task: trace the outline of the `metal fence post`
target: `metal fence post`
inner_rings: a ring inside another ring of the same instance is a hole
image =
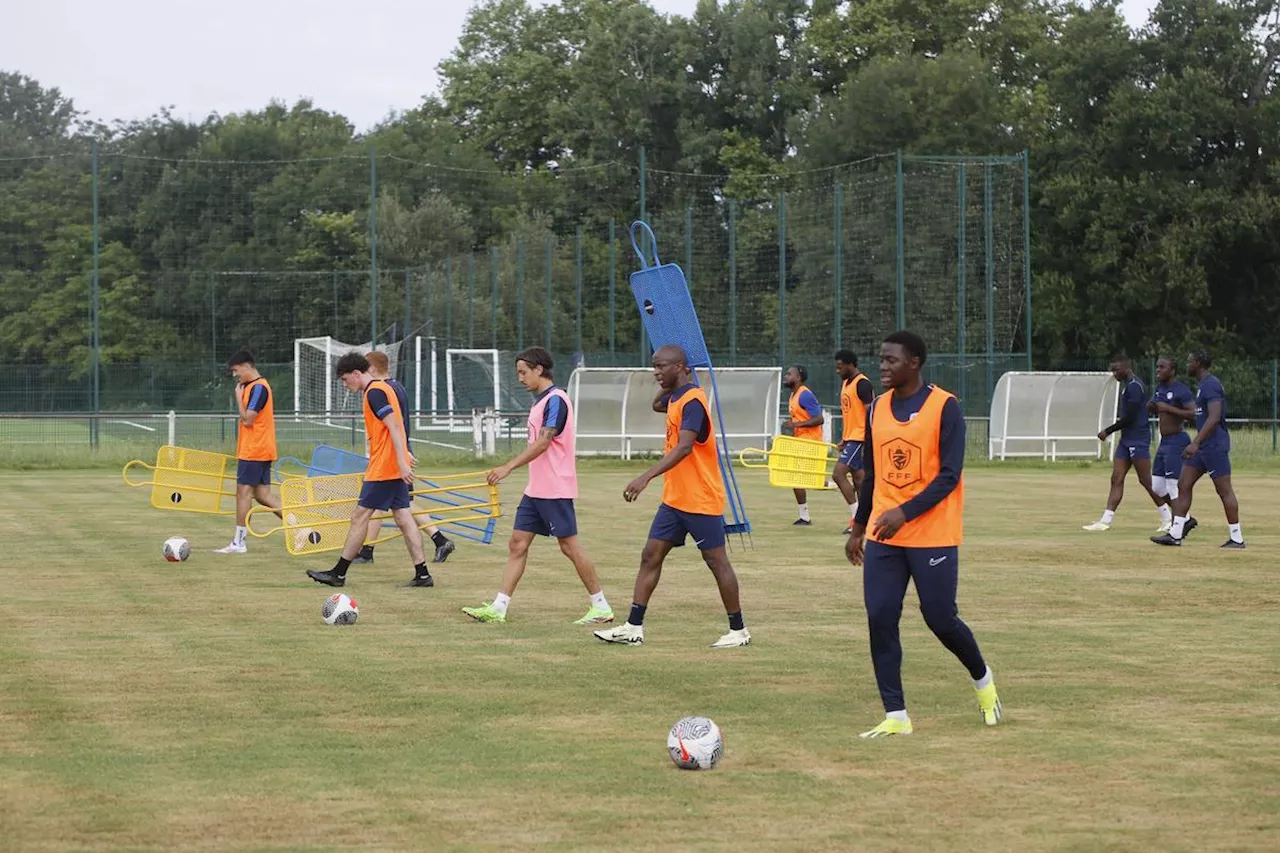
[[[615,314],[616,308],[616,222],[611,218],[609,222],[609,273],[608,282],[609,290],[608,294],[609,314],[608,336],[609,344],[610,363],[612,366],[615,355],[616,343]]]
[[[639,148],[639,195],[640,221],[647,221],[647,201],[646,197],[647,179],[646,149],[643,144]],[[649,364],[647,336],[643,322],[639,324],[639,362],[642,367]],[[646,252],[645,238],[642,233],[640,247],[641,252]]]
[[[779,194],[778,220],[779,270],[778,293],[778,320],[779,366],[786,366],[787,323],[786,316],[786,278],[787,270],[786,247],[786,192]]]
[[[841,349],[843,345],[842,332],[842,296],[843,274],[843,187],[841,183],[837,182],[834,189],[834,209],[833,213],[834,247],[834,270],[833,274],[834,282],[834,349]]]
[[[989,163],[983,165],[984,183],[984,193],[983,206],[984,228],[986,324],[986,381],[987,399],[990,400],[994,390],[994,339],[995,335],[994,324],[994,238],[991,212],[993,191],[992,184],[991,167]]]
[[[476,260],[474,251],[468,254],[467,269],[467,282],[468,294],[467,298],[468,328],[468,348],[475,348],[475,296]]]
[[[553,330],[552,307],[553,253],[553,241],[552,236],[547,234],[545,245],[545,286],[546,290],[545,311],[545,346],[548,350],[552,350],[552,336]]]
[[[905,328],[905,273],[904,226],[904,190],[903,157],[900,148],[895,155],[895,214],[896,222],[895,233],[896,281],[896,306],[895,317],[897,328]]]
[[[729,260],[729,362],[731,366],[737,364],[737,313],[736,234],[736,200],[730,199],[728,203],[729,215],[729,244],[728,248]]]
[[[445,304],[445,344],[446,348],[453,346],[452,331],[452,319],[454,295],[453,266],[453,256],[449,255],[446,259],[446,281]]]
[[[1025,368],[1029,371],[1033,370],[1032,340],[1033,320],[1033,284],[1031,262],[1031,226],[1029,180],[1029,149],[1025,149],[1022,153],[1023,177],[1023,268],[1025,296],[1025,340],[1027,364]]]
[[[99,412],[101,403],[100,392],[100,266],[99,201],[99,151],[98,142],[95,138],[92,148],[92,248],[91,307],[91,351],[90,355],[91,391],[91,407],[95,413]],[[90,446],[97,447],[99,440],[99,422],[96,417],[90,420]]]
[[[490,250],[490,288],[491,310],[491,348],[498,349],[498,277],[499,249],[494,245]]]
[[[575,353],[581,353],[583,348],[583,268],[582,245],[582,228],[580,224],[575,231],[575,300],[576,304],[575,323]]]
[[[1280,383],[1278,383],[1278,366],[1280,366],[1280,360],[1273,358],[1272,363],[1272,443],[1273,453],[1277,452],[1280,435],[1280,423],[1277,422],[1280,418]]]
[[[958,167],[957,189],[958,223],[957,232],[958,244],[957,267],[957,303],[958,315],[957,338],[958,364],[958,391],[961,400],[968,410],[967,387],[967,375],[965,355],[967,347],[966,328],[967,295],[966,288],[966,188],[966,165],[962,161]]]
[[[379,286],[377,252],[377,213],[376,196],[377,192],[376,157],[376,147],[372,143],[369,150],[370,166],[370,212],[369,217],[370,239],[371,325],[371,346],[376,346],[378,335],[378,292]]]
[[[525,258],[523,236],[518,236],[516,242],[516,274],[517,350],[523,351],[525,338],[524,299],[525,269]]]

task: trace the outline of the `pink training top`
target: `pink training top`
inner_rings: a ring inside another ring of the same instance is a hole
[[[529,463],[529,479],[525,494],[531,498],[552,499],[576,499],[578,495],[575,452],[576,448],[573,413],[567,393],[557,387],[553,386],[538,397],[530,411],[528,421],[528,442],[533,444],[543,426],[564,422],[563,426],[544,453]]]

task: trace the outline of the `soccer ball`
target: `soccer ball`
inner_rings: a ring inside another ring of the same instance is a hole
[[[708,718],[699,716],[690,716],[682,719],[675,723],[670,730],[667,743],[669,754],[674,763],[683,770],[713,769],[723,756],[724,744],[722,733],[716,724]]]
[[[171,537],[163,542],[162,551],[163,555],[167,561],[174,562],[186,561],[190,553],[190,546],[187,539],[180,537]]]
[[[356,601],[344,594],[336,593],[327,599],[322,607],[322,618],[329,625],[347,625],[354,624],[357,620],[359,613]]]

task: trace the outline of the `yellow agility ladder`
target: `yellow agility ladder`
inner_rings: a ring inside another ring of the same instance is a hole
[[[839,449],[825,442],[780,435],[774,438],[770,449],[744,448],[738,457],[745,468],[768,468],[770,485],[782,488],[827,490],[832,488],[831,477],[835,459],[831,451]],[[767,462],[758,461],[760,456],[767,457]]]
[[[150,503],[155,508],[213,514],[234,514],[237,458],[225,454],[167,445],[159,448],[155,464],[151,465],[141,460],[132,460],[125,465],[122,471],[123,482],[132,487],[151,486]],[[130,480],[130,470],[135,467],[153,471],[152,479],[145,481]],[[224,507],[224,498],[229,500]]]
[[[283,523],[264,531],[255,530],[253,524],[255,515],[274,512],[267,507],[257,506],[250,510],[247,523],[249,533],[263,539],[279,531],[284,531],[287,551],[293,555],[309,555],[341,550],[348,534],[351,516],[357,504],[363,481],[363,474],[343,474],[334,476],[288,477],[280,483]],[[487,484],[485,472],[419,478],[411,492],[411,509],[419,528],[448,525],[451,532],[486,544],[491,543],[501,511],[498,488]],[[403,535],[397,527],[383,525],[376,540],[368,544],[378,544]],[[391,518],[390,512],[375,512],[373,519],[382,522]]]

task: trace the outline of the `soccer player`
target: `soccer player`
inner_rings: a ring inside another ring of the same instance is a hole
[[[856,356],[851,350],[843,349],[835,353],[835,369],[841,380],[842,439],[839,456],[833,472],[834,481],[849,507],[851,521],[844,531],[846,535],[852,534],[852,518],[857,515],[857,495],[861,488],[865,475],[862,458],[866,418],[866,408],[875,397],[870,379],[858,369]]]
[[[1110,529],[1117,509],[1123,497],[1125,478],[1130,468],[1136,470],[1139,481],[1153,501],[1163,521],[1167,520],[1169,511],[1162,496],[1153,491],[1150,446],[1150,428],[1146,408],[1147,400],[1145,387],[1134,373],[1131,360],[1123,354],[1115,357],[1111,365],[1111,372],[1122,388],[1118,404],[1118,420],[1097,434],[1099,442],[1118,431],[1121,435],[1115,450],[1107,504],[1099,520],[1082,527],[1087,531],[1105,531]]]
[[[235,396],[238,411],[237,450],[236,526],[234,536],[229,544],[214,551],[221,554],[242,554],[247,552],[247,516],[254,500],[270,508],[279,516],[282,504],[270,491],[272,465],[277,459],[273,396],[269,384],[256,369],[254,357],[248,349],[240,349],[228,359],[228,368],[237,381]]]
[[[407,390],[401,382],[389,376],[389,360],[386,354],[377,350],[367,353],[366,358],[370,367],[369,374],[377,379],[386,381],[395,394],[400,407],[401,421],[407,439],[409,430],[408,421],[409,406]],[[444,563],[457,547],[436,526],[428,526],[425,531],[430,536],[435,547],[433,562]],[[353,564],[373,563],[374,543],[381,531],[382,525],[381,519],[370,519],[365,542]],[[411,464],[417,465],[411,450],[409,454]]]
[[[1187,372],[1198,381],[1195,399],[1196,436],[1181,453],[1184,461],[1179,477],[1178,495],[1174,502],[1174,519],[1169,533],[1151,539],[1161,545],[1180,546],[1187,532],[1195,526],[1195,520],[1189,517],[1193,487],[1205,473],[1209,475],[1222,503],[1228,525],[1229,538],[1220,548],[1231,550],[1243,550],[1246,546],[1241,532],[1238,503],[1231,481],[1230,438],[1227,426],[1227,403],[1222,382],[1210,372],[1212,361],[1209,352],[1199,351],[1188,356]]]
[[[359,552],[367,533],[369,522],[376,511],[390,510],[393,518],[403,535],[414,566],[415,576],[405,585],[412,587],[433,587],[435,582],[427,567],[421,533],[411,509],[410,489],[415,479],[397,397],[388,382],[371,376],[368,360],[359,352],[350,352],[339,358],[334,370],[349,391],[362,392],[364,421],[370,448],[370,456],[357,505],[353,510],[347,538],[339,559],[329,572],[307,571],[307,575],[318,583],[336,587],[344,586],[348,569]]]
[[[1182,463],[1182,452],[1191,441],[1184,428],[1184,423],[1195,418],[1194,397],[1188,388],[1176,379],[1176,366],[1173,359],[1162,358],[1157,361],[1156,374],[1157,385],[1147,410],[1157,416],[1160,440],[1153,464],[1152,477],[1152,489],[1165,503],[1161,508],[1163,521],[1158,533],[1168,532],[1172,526],[1171,502],[1178,498],[1178,481]]]
[[[788,368],[783,378],[784,385],[791,391],[788,405],[790,418],[782,424],[782,432],[791,434],[795,437],[817,441],[824,440],[821,427],[824,421],[824,415],[816,397],[810,389],[804,384],[807,379],[807,369],[800,365],[794,365]],[[803,489],[793,489],[798,506],[799,516],[793,525],[806,526],[812,524],[807,502],[807,491]]]
[[[864,463],[866,471],[854,528],[846,543],[846,555],[853,565],[863,564],[863,583],[873,668],[887,718],[860,737],[867,738],[912,733],[901,681],[902,651],[899,626],[908,581],[914,581],[924,621],[945,647],[959,659],[971,675],[983,722],[992,727],[1001,721],[1002,710],[991,672],[968,625],[959,617],[956,599],[959,553],[963,530],[965,424],[959,403],[951,393],[923,382],[919,373],[927,357],[925,341],[910,331],[896,331],[883,340],[880,358],[881,383],[891,393],[879,395],[869,408],[866,427]],[[869,540],[864,543],[868,521],[873,519]]]
[[[529,473],[528,484],[516,512],[506,568],[499,591],[492,602],[461,610],[478,622],[505,622],[510,600],[525,570],[530,546],[537,535],[555,537],[563,554],[572,562],[590,598],[589,611],[574,623],[579,625],[611,623],[614,619],[614,614],[604,595],[594,565],[579,542],[574,501],[577,497],[575,425],[568,395],[553,383],[553,356],[544,348],[535,346],[518,353],[515,362],[517,380],[535,396],[527,424],[528,446],[507,463],[492,470],[487,477],[489,485],[497,485],[516,469],[528,465]]]
[[[694,384],[683,348],[669,344],[658,349],[652,358],[653,371],[661,389],[652,404],[655,411],[666,415],[665,455],[658,463],[626,486],[622,495],[627,502],[634,502],[654,478],[664,476],[662,500],[652,523],[636,579],[630,616],[624,625],[593,632],[596,637],[609,643],[638,644],[644,641],[643,623],[650,598],[659,582],[665,558],[673,548],[681,546],[690,535],[715,579],[728,616],[729,631],[712,644],[713,649],[747,646],[751,639],[741,612],[738,580],[726,554],[723,514],[727,497],[721,477],[714,432],[705,391]]]

